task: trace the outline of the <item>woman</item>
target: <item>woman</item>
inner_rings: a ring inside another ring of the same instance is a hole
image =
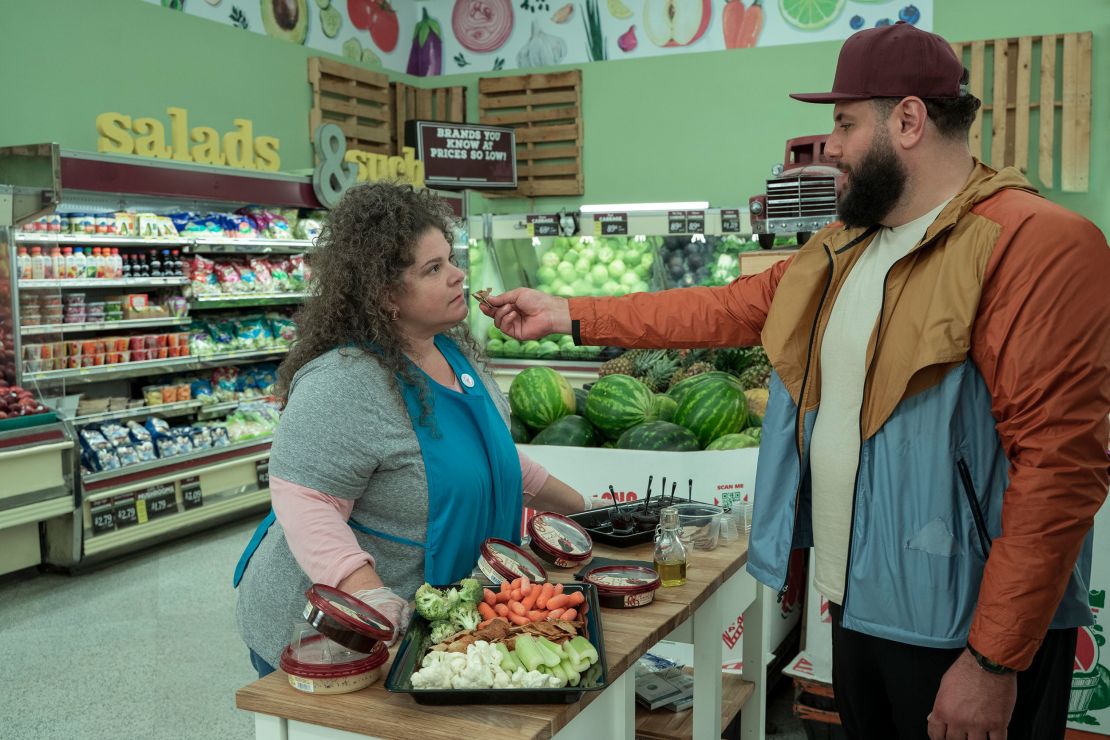
[[[280,369],[276,392],[286,405],[271,449],[270,481],[273,510],[256,532],[235,573],[239,588],[238,623],[260,677],[272,671],[305,604],[303,593],[312,582],[334,585],[378,609],[396,625],[395,640],[411,615],[408,602],[421,583],[448,584],[468,575],[477,561],[479,544],[489,536],[519,541],[523,505],[569,514],[587,507],[582,496],[516,451],[507,427],[508,408],[504,396],[476,361],[479,350],[465,328],[464,273],[452,262],[451,215],[438,197],[404,186],[377,183],[352,187],[331,214],[312,255],[312,294],[298,318],[299,338]]]

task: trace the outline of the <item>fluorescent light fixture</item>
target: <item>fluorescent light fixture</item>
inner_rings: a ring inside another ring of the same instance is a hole
[[[583,205],[579,208],[582,213],[636,212],[679,210],[706,210],[710,204],[706,201],[693,201],[691,202],[671,202],[615,204]]]

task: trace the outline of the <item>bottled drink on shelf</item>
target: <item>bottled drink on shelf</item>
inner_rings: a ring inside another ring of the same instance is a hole
[[[102,279],[106,277],[105,270],[105,264],[101,248],[95,247],[92,249],[93,255],[88,271],[90,277]]]
[[[175,275],[174,264],[170,255],[170,250],[164,249],[161,256],[163,277],[171,277]]]
[[[19,247],[17,254],[17,268],[20,279],[31,279],[32,271],[31,258],[26,247]]]
[[[76,247],[73,249],[72,262],[67,259],[67,276],[77,279],[82,279],[86,277],[86,260],[82,247]]]
[[[133,264],[132,275],[134,277],[142,277],[140,278],[150,277],[150,267],[147,262],[146,256],[142,254],[137,255],[138,269],[137,274],[135,271],[135,267]]]
[[[117,279],[122,278],[122,260],[118,248],[112,248],[110,258],[110,277]]]
[[[61,249],[56,246],[52,248],[50,258],[52,262],[52,273],[55,279],[61,279],[66,277],[66,272],[65,259]]]
[[[63,250],[63,273],[60,277],[68,278],[72,278],[76,277],[76,266],[72,247],[65,247]]]
[[[119,259],[121,260],[120,271],[120,277],[125,278],[130,278],[132,275],[132,270],[131,255],[124,255]]]
[[[184,276],[184,269],[183,262],[180,256],[179,250],[172,250],[171,254],[174,265],[174,269],[173,271],[175,276]]]
[[[91,279],[95,279],[97,276],[96,272],[99,249],[97,248],[87,248],[85,255],[85,272],[84,277]]]
[[[45,268],[47,259],[43,256],[41,247],[36,246],[31,249],[31,275],[32,279],[40,280],[51,276],[47,276]]]
[[[161,262],[157,250],[151,250],[150,252],[149,263],[150,271],[149,273],[151,277],[162,277],[163,275]]]

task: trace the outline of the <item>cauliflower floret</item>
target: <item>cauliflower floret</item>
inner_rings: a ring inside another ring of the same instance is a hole
[[[514,687],[521,688],[553,688],[557,687],[559,682],[557,678],[543,674],[537,671],[527,671],[521,668],[512,673],[511,682]]]
[[[412,686],[417,689],[426,689],[447,688],[451,687],[453,675],[446,662],[436,661],[429,663],[425,659],[423,668],[412,674],[411,679]]]

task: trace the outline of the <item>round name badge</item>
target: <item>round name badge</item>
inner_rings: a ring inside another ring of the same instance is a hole
[[[471,375],[467,373],[463,373],[460,377],[462,384],[468,388],[472,388],[475,384],[475,380]]]

